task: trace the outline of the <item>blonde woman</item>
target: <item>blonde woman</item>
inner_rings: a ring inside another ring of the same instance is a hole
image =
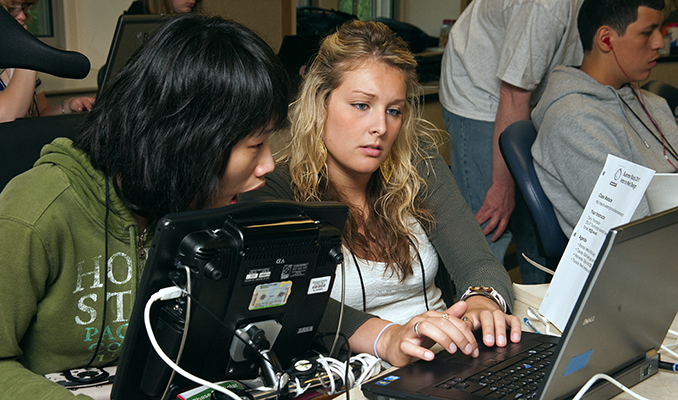
[[[297,100],[291,105],[291,137],[287,146],[278,158],[278,169],[267,177],[267,186],[253,195],[309,201],[339,200],[349,205],[350,215],[344,235],[344,255],[347,286],[345,295],[346,303],[353,308],[345,312],[342,330],[354,351],[372,353],[395,365],[404,365],[414,356],[429,360],[434,357],[428,348],[435,341],[451,352],[461,349],[465,354],[478,355],[478,348],[472,330],[482,328],[484,344],[504,346],[508,341],[520,341],[520,322],[508,313],[512,304],[511,281],[502,265],[494,258],[473,216],[464,203],[448,167],[437,152],[437,130],[420,116],[420,87],[417,81],[416,62],[404,42],[381,23],[354,21],[323,41],[318,55],[306,73]],[[464,299],[447,308],[435,283],[439,256]],[[331,302],[321,328],[328,332],[336,328],[339,303]],[[341,300],[341,267],[331,297]]]
[[[0,122],[9,122],[17,118],[60,114],[86,111],[91,109],[94,99],[90,97],[69,98],[59,105],[50,106],[45,95],[37,72],[32,70],[8,68],[0,68]],[[30,15],[30,9],[36,5],[39,0],[0,0],[0,4],[20,24],[25,27]]]

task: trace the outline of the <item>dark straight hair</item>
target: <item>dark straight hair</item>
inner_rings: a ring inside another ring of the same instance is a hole
[[[75,146],[87,153],[94,167],[111,177],[119,196],[134,212],[155,222],[166,213],[203,208],[209,205],[216,195],[233,146],[246,136],[261,134],[268,129],[279,129],[287,122],[288,90],[285,71],[272,49],[254,33],[238,23],[218,18],[193,15],[183,15],[172,19],[159,28],[137,52],[106,87],[86,119],[82,133],[75,141]]]
[[[636,21],[638,17],[638,8],[642,6],[657,10],[663,10],[665,6],[664,0],[585,0],[582,5],[579,12],[577,22],[580,39],[582,43],[584,51],[590,51],[593,46],[593,41],[597,31],[600,27],[606,25],[615,30],[618,35],[624,35],[628,26]]]

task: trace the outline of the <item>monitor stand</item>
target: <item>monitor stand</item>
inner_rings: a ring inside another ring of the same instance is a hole
[[[276,320],[268,320],[250,324],[240,329],[236,329],[230,350],[230,356],[235,361],[243,361],[248,360],[256,362],[259,366],[260,370],[260,377],[264,387],[274,388],[285,387],[287,384],[287,379],[283,369],[274,353],[271,349],[282,327]]]

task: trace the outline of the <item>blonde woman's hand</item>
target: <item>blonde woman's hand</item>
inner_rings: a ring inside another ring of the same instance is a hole
[[[495,301],[484,296],[476,295],[465,299],[468,306],[466,313],[462,317],[468,324],[472,330],[482,329],[482,333],[483,341],[486,346],[495,346],[504,347],[508,343],[507,338],[507,329],[509,329],[510,340],[515,343],[519,342],[521,338],[521,325],[520,320],[516,316],[505,314],[499,307]]]

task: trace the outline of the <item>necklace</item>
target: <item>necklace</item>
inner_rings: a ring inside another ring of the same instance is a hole
[[[347,246],[350,252],[354,262],[358,275],[361,287],[362,295],[362,311],[366,313],[366,292],[364,283],[362,275],[358,261],[356,256],[351,246],[347,240]],[[423,294],[425,306],[427,311],[430,311],[426,289],[426,279],[425,270],[421,256],[417,248],[411,238],[408,237],[408,240],[413,247],[415,248],[421,269],[422,277]]]
[[[663,156],[672,167],[678,171],[678,169],[668,157],[667,152],[676,160],[678,160],[678,154],[672,145],[665,136],[654,119],[650,114],[641,98],[635,90],[633,90],[634,95],[641,105],[641,106],[659,134],[659,138],[657,135],[642,119],[621,95],[619,97],[627,108],[631,111],[636,118],[650,133],[656,141],[662,145]],[[649,148],[649,144],[645,143],[647,148]]]

